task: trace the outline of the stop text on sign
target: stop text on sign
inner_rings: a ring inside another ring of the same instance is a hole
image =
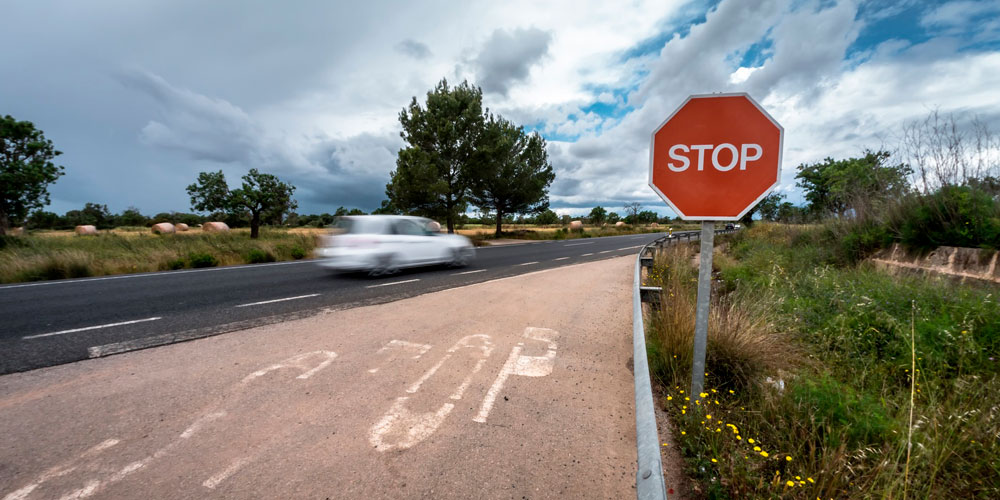
[[[738,146],[728,143],[723,143],[718,145],[706,144],[691,145],[677,144],[671,146],[668,152],[669,157],[680,163],[668,162],[666,167],[675,172],[682,172],[688,169],[691,163],[688,154],[695,151],[697,155],[697,170],[702,171],[705,167],[706,151],[712,151],[708,153],[711,165],[716,170],[724,172],[734,169],[738,164],[741,171],[747,169],[747,164],[760,159],[763,153],[763,148],[758,144],[746,143]]]

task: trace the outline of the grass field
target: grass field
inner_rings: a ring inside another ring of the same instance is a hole
[[[995,288],[959,285],[951,281],[922,277],[893,277],[867,266],[835,267],[822,229],[761,224],[747,231],[719,239],[715,260],[717,270],[710,325],[705,394],[688,395],[697,271],[690,263],[697,249],[681,246],[660,256],[647,281],[664,286],[663,307],[651,316],[648,346],[652,371],[667,392],[661,403],[670,415],[678,445],[701,494],[712,498],[1000,498],[1000,311]]]
[[[224,265],[229,265],[299,259],[308,257],[315,245],[316,236],[325,232],[320,229],[284,229],[262,228],[259,240],[249,239],[249,229],[235,229],[227,233],[205,233],[199,230],[167,235],[154,235],[146,228],[119,228],[91,236],[78,236],[70,231],[55,231],[35,232],[24,236],[3,238],[0,250],[0,283],[4,283],[105,275]]]

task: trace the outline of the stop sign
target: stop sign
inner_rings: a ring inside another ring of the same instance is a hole
[[[653,132],[650,149],[650,171],[649,184],[671,208],[686,220],[737,220],[759,202],[779,181],[782,150],[783,128],[747,94],[692,95]]]

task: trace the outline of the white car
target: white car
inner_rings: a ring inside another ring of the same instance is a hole
[[[457,267],[466,265],[474,258],[475,250],[470,240],[462,235],[440,233],[440,225],[429,219],[413,216],[370,215],[366,216],[347,216],[339,218],[331,234],[322,238],[321,245],[316,249],[317,262],[321,267],[334,271],[364,271],[374,276],[394,273],[403,268],[437,264],[449,264]]]

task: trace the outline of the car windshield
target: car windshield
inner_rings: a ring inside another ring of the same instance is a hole
[[[384,220],[377,218],[358,218],[342,217],[335,223],[333,232],[339,234],[384,234],[386,225]]]

